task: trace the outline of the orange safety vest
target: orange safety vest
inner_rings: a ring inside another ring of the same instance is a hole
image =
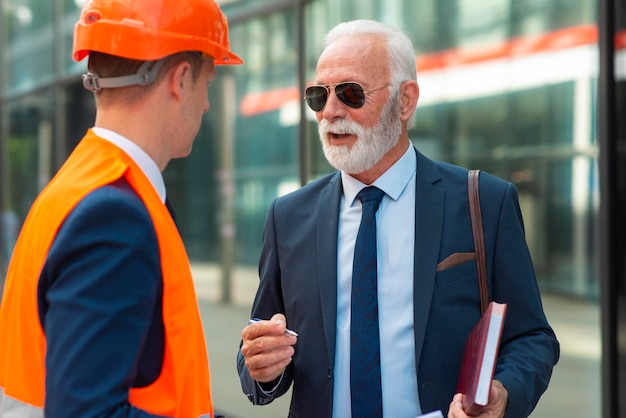
[[[33,204],[16,244],[8,271],[0,313],[0,416],[13,412],[17,416],[42,417],[45,394],[45,363],[46,339],[39,320],[37,300],[38,281],[49,250],[60,226],[75,206],[92,191],[124,177],[143,201],[153,221],[158,241],[163,281],[163,320],[165,328],[165,347],[161,374],[155,382],[147,387],[130,390],[129,403],[152,414],[180,418],[213,417],[208,358],[200,316],[188,259],[181,237],[167,209],[146,176],[131,158],[110,142],[98,137],[90,130]]]

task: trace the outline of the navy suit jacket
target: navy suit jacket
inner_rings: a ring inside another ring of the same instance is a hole
[[[337,302],[337,242],[339,209],[342,190],[340,173],[334,173],[311,183],[288,195],[276,199],[269,210],[263,236],[263,246],[259,265],[260,283],[252,309],[252,317],[269,318],[277,312],[285,313],[289,327],[299,332],[293,361],[285,372],[277,388],[268,395],[262,392],[251,378],[239,350],[238,367],[243,391],[254,404],[265,404],[282,395],[293,385],[289,417],[330,417],[332,408]],[[431,160],[417,152],[415,219],[414,294],[414,326],[418,387],[422,411],[442,410],[446,414],[455,391],[466,337],[481,315],[476,263],[471,260],[437,272],[437,265],[452,254],[474,251],[467,194],[467,169]],[[546,388],[559,355],[559,344],[544,314],[532,262],[525,239],[523,223],[515,186],[486,173],[480,173],[480,195],[491,300],[508,304],[506,321],[494,378],[503,383],[510,394],[506,417],[528,416]]]

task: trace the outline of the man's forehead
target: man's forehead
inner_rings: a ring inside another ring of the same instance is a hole
[[[359,35],[342,37],[327,47],[321,54],[316,67],[316,77],[318,82],[323,81],[327,78],[333,78],[332,82],[349,81],[361,81],[373,78],[385,77],[389,67],[386,63],[386,51],[383,43],[371,35]]]

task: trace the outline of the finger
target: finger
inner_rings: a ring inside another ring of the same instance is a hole
[[[291,358],[282,363],[278,364],[272,365],[265,368],[249,369],[250,375],[255,381],[264,382],[270,382],[282,375],[291,361]]]
[[[246,364],[250,370],[261,369],[278,365],[283,364],[292,358],[294,351],[293,347],[289,346],[287,346],[271,351],[264,351],[246,358]]]
[[[263,382],[271,381],[284,372],[285,368],[291,363],[294,351],[292,346],[288,346],[281,349],[267,352],[267,351],[257,355],[246,358],[246,365],[253,379]]]
[[[284,325],[284,332],[289,335],[296,337],[298,337],[298,333],[294,331],[287,328],[287,324],[285,315],[280,313],[278,313],[273,316],[272,315],[271,321],[279,324]]]
[[[276,313],[276,314],[272,316],[271,321],[279,322],[285,325],[285,327],[287,323],[285,315],[281,313]]]
[[[296,337],[282,333],[278,335],[267,334],[250,338],[244,337],[242,341],[241,352],[245,358],[257,355],[257,354],[274,352],[288,347],[292,356],[293,354],[293,346],[297,341]]]
[[[247,340],[269,335],[280,335],[284,333],[286,328],[284,323],[274,321],[253,319],[249,325],[245,327],[242,331],[242,340]]]
[[[494,417],[500,417],[504,416],[508,402],[508,391],[501,382],[497,380],[493,380],[491,387],[490,394],[489,402],[488,406]]]
[[[464,412],[462,404],[463,395],[460,393],[454,394],[454,396],[449,406],[448,418],[463,418],[467,416]]]
[[[500,381],[494,379],[491,386],[490,391],[490,402],[492,398],[495,400],[500,399],[504,399],[508,398],[508,392],[504,386]]]

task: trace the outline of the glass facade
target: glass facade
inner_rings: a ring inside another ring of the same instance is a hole
[[[577,399],[567,417],[599,416],[598,253],[597,241],[599,192],[596,105],[598,66],[596,0],[275,0],[221,1],[229,20],[231,48],[246,61],[243,66],[218,68],[218,75],[210,90],[211,110],[207,113],[190,157],[170,163],[165,172],[166,183],[189,254],[202,298],[249,306],[256,289],[258,260],[264,219],[272,199],[332,170],[321,153],[314,114],[302,104],[303,87],[314,78],[316,61],[326,32],[338,22],[357,18],[381,20],[404,29],[414,42],[421,94],[410,136],[414,145],[429,157],[491,172],[514,183],[518,187],[528,240],[548,314],[560,318],[563,305],[577,308],[557,332],[565,348],[562,364],[585,364],[576,373],[579,384],[566,395]],[[91,94],[82,88],[80,77],[86,66],[71,60],[72,28],[79,15],[81,0],[0,0],[0,233],[0,269],[4,270],[18,229],[33,200],[93,122],[95,110]],[[568,346],[567,334],[572,327],[574,333],[592,329],[586,350]],[[568,377],[556,374],[554,385],[567,385]],[[616,74],[623,84],[626,66],[620,66]],[[626,53],[623,42],[617,52],[622,64]],[[574,322],[575,314],[582,315],[583,321]],[[548,393],[546,402],[559,397]]]

